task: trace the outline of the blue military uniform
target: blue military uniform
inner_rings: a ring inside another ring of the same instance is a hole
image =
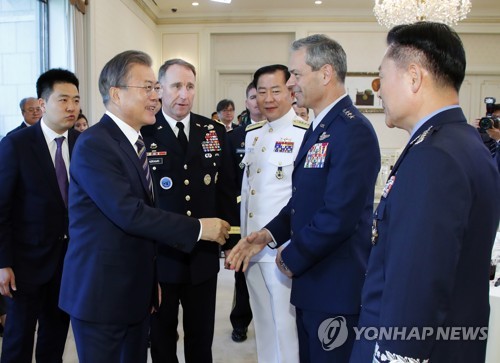
[[[291,294],[291,302],[296,308],[298,321],[301,362],[341,362],[349,359],[352,341],[334,350],[326,351],[322,342],[318,337],[318,330],[322,321],[328,317],[333,318],[338,315],[349,315],[350,324],[356,324],[360,308],[360,296],[370,248],[371,218],[373,210],[374,186],[380,166],[380,154],[376,135],[370,123],[354,106],[348,95],[338,100],[314,128],[307,131],[297,156],[292,177],[292,196],[288,203],[266,227],[272,234],[277,242],[282,243],[291,238],[290,244],[283,250],[282,258],[294,275]]]
[[[476,130],[467,123],[460,107],[443,110],[428,120],[415,132],[391,173],[374,216],[373,233],[374,246],[371,253],[362,298],[362,308],[359,327],[406,328],[408,333],[415,326],[422,337],[424,327],[435,332],[424,339],[392,339],[380,336],[374,340],[363,339],[355,343],[351,363],[400,361],[425,362],[484,362],[486,339],[451,339],[437,338],[436,329],[467,328],[481,329],[488,326],[489,306],[488,299],[490,254],[500,216],[499,174],[489,153],[484,147]]]

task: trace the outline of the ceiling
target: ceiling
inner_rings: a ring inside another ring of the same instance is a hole
[[[375,0],[323,0],[322,5],[315,5],[313,0],[232,0],[231,4],[218,3],[208,0],[134,0],[153,21],[158,24],[203,23],[216,23],[227,22],[232,23],[247,22],[334,21],[349,21],[370,22],[375,20],[372,10]],[[466,22],[500,23],[500,0],[471,0],[472,9]],[[197,1],[199,6],[191,6],[192,1]]]

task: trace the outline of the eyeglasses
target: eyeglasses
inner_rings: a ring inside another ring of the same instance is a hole
[[[163,89],[161,85],[157,85],[153,86],[154,85],[141,86],[123,85],[119,85],[114,87],[121,88],[140,88],[145,90],[146,91],[146,95],[149,96],[152,94],[153,90],[157,93],[158,97],[161,98],[163,94]]]
[[[43,110],[39,107],[37,107],[35,108],[32,107],[25,109],[24,112],[34,113],[36,112],[40,112]]]
[[[222,112],[233,112],[236,110],[232,109],[223,109]]]

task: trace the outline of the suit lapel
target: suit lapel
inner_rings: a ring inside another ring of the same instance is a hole
[[[203,127],[203,123],[196,119],[193,114],[191,114],[190,123],[189,143],[186,157],[186,161],[188,161],[195,157],[199,154],[202,143],[204,141],[204,137],[207,131],[206,127]]]
[[[423,141],[429,132],[434,132],[438,130],[441,126],[448,123],[457,122],[466,122],[466,120],[462,110],[459,108],[455,108],[442,112],[434,116],[422,125],[413,135],[405,147],[390,173],[389,178],[396,174],[397,170],[411,148],[417,143],[420,137]]]
[[[149,196],[151,195],[147,181],[145,176],[144,171],[140,162],[137,152],[125,135],[110,117],[106,115],[104,115],[100,122],[103,122],[103,124],[107,129],[110,134],[117,142],[119,147],[130,161],[137,171],[140,180],[145,192]],[[150,201],[152,201],[150,196]]]
[[[34,137],[31,146],[33,151],[33,155],[38,159],[38,163],[35,163],[40,167],[42,174],[46,175],[46,179],[51,188],[53,193],[58,197],[63,205],[64,204],[59,187],[57,180],[54,163],[50,154],[45,137],[41,128],[40,121],[33,125],[34,131]]]

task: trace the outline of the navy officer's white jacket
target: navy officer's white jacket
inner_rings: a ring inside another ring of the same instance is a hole
[[[264,226],[285,206],[292,194],[292,179],[293,165],[305,133],[310,124],[296,115],[292,107],[288,112],[280,118],[271,122],[264,121],[248,126],[245,142],[245,155],[242,162],[245,167],[242,184],[241,197],[241,227],[242,236],[246,236],[252,232],[260,230]],[[275,262],[276,251],[267,247],[258,254],[252,257],[252,262]]]

